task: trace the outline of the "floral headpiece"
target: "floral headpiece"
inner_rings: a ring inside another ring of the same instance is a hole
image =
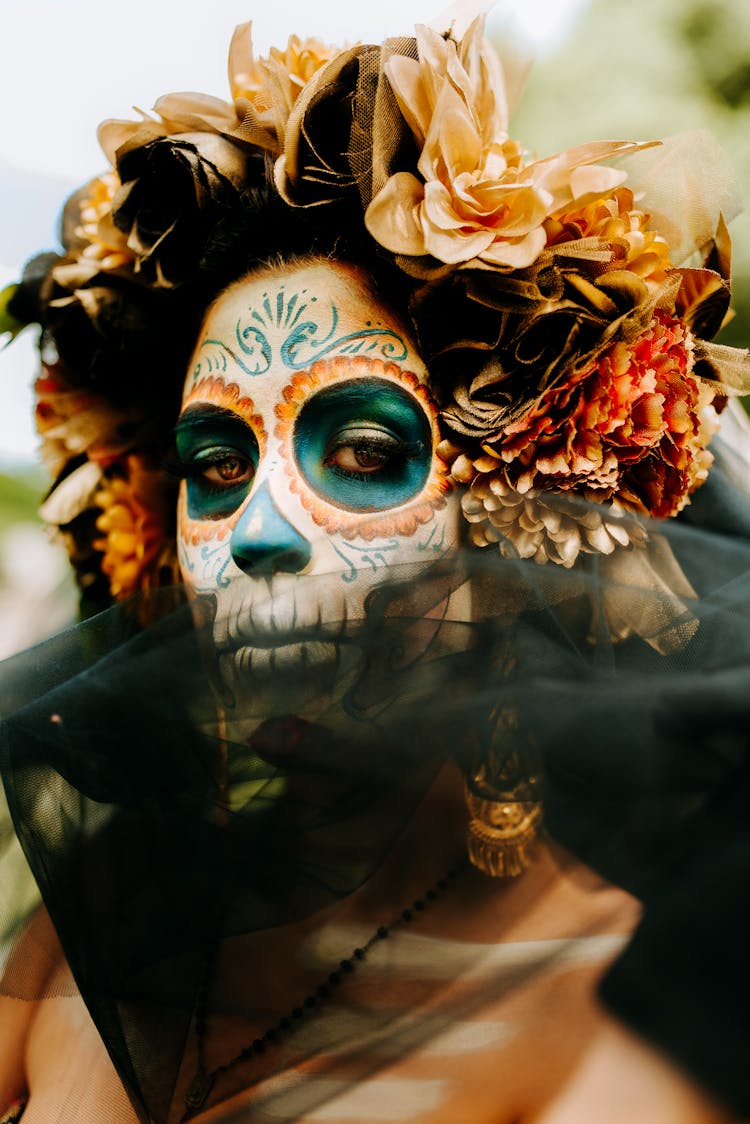
[[[729,313],[729,241],[725,223],[736,203],[716,177],[705,192],[694,174],[697,162],[714,158],[701,135],[669,143],[596,142],[536,160],[510,135],[510,116],[520,77],[485,39],[483,15],[416,28],[416,36],[338,50],[292,37],[286,49],[254,58],[249,23],[236,28],[229,51],[230,102],[199,94],[167,94],[139,122],[105,121],[98,134],[112,169],[83,187],[65,206],[62,254],[34,259],[7,306],[17,320],[42,323],[43,372],[36,384],[42,451],[57,480],[42,514],[64,530],[84,583],[106,580],[113,598],[173,578],[172,504],[158,463],[183,370],[153,342],[156,322],[160,340],[185,336],[183,309],[201,304],[191,285],[206,272],[206,245],[222,231],[227,240],[271,169],[277,206],[287,214],[304,212],[312,227],[339,213],[376,258],[400,278],[411,322],[440,400],[446,437],[438,451],[465,489],[462,505],[476,545],[498,544],[503,553],[571,566],[581,552],[608,554],[643,541],[637,520],[622,521],[622,512],[664,517],[677,514],[706,476],[713,457],[706,448],[728,396],[750,390],[748,353],[709,343]],[[596,501],[594,508],[560,504],[560,495]]]

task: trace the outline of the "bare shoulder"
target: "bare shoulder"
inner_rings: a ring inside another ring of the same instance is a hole
[[[73,981],[58,940],[46,911],[39,910],[13,948],[3,973],[8,994],[0,997],[0,1111],[20,1096],[30,1098],[22,1119],[27,1124],[137,1124],[137,1119],[105,1049]]]
[[[11,1104],[25,1092],[25,1055],[30,1026],[35,1010],[35,1004],[16,998],[0,995],[0,1025],[2,1032],[0,1039],[0,1116],[7,1106]]]
[[[137,1124],[137,1118],[98,1033],[82,1000],[76,994],[49,997],[38,1004],[27,1038],[25,1063],[28,1076],[29,1103],[23,1118],[25,1124],[121,1124]]]
[[[15,942],[4,965],[0,998],[0,1097],[0,1111],[26,1093],[26,1058],[31,1029],[39,1006],[38,997],[48,992],[50,980],[62,961],[62,952],[46,911],[40,908]]]

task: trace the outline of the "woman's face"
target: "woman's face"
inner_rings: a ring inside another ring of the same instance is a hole
[[[259,672],[281,658],[297,658],[313,632],[333,635],[346,621],[361,618],[367,592],[389,577],[412,578],[457,545],[461,520],[458,498],[450,486],[446,465],[434,452],[439,439],[436,407],[427,389],[425,368],[411,338],[397,317],[372,294],[364,274],[352,266],[320,260],[295,266],[258,271],[223,294],[209,312],[190,365],[177,432],[177,448],[185,476],[179,497],[178,524],[179,557],[183,579],[190,593],[215,597],[215,642],[242,648],[242,667]],[[308,643],[305,658],[311,660],[323,645]]]

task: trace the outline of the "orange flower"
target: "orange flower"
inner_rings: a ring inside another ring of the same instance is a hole
[[[94,497],[96,505],[103,510],[95,523],[102,536],[94,541],[93,546],[104,554],[101,569],[109,577],[111,595],[116,599],[124,599],[139,590],[158,584],[158,572],[165,547],[167,520],[166,500],[161,473],[150,466],[145,458],[131,453],[121,463],[122,475],[110,476]]]
[[[37,431],[42,439],[41,454],[53,475],[57,477],[71,457],[84,453],[102,468],[106,468],[132,445],[135,429],[135,420],[120,412],[102,395],[71,386],[66,380],[60,364],[45,364],[34,386],[36,396],[35,417]]]
[[[683,322],[657,311],[647,330],[629,345],[620,340],[587,365],[573,372],[568,379],[546,391],[523,417],[504,427],[500,434],[479,456],[456,455],[452,470],[453,478],[471,485],[463,506],[476,542],[510,540],[521,555],[571,566],[580,551],[609,553],[618,542],[625,546],[633,537],[608,517],[616,497],[618,508],[662,518],[674,515],[688,502],[689,495],[704,481],[713,458],[705,446],[718,425],[712,403],[717,390],[693,375],[693,339]],[[561,518],[559,504],[545,502],[545,493],[571,493],[607,505],[604,512]]]

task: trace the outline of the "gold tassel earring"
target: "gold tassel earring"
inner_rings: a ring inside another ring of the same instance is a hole
[[[474,866],[490,876],[507,878],[519,876],[531,863],[543,820],[542,802],[534,797],[539,785],[538,777],[521,777],[514,754],[501,775],[489,781],[486,767],[482,766],[465,784],[465,795],[470,818],[467,830],[467,847],[469,859]]]
[[[519,747],[518,714],[512,707],[504,706],[495,714],[489,752],[485,751],[465,777],[465,796],[469,814],[467,833],[467,851],[471,863],[485,874],[499,878],[515,878],[525,871],[534,857],[535,846],[542,828],[543,808],[541,799],[543,776],[537,753],[530,746]],[[507,681],[515,673],[515,661],[511,658],[505,660],[503,676]]]

